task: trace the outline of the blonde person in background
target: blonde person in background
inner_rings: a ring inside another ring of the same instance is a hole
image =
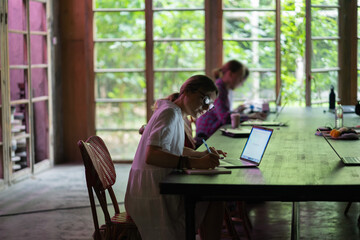
[[[143,240],[154,240],[185,239],[185,220],[184,199],[177,195],[160,195],[159,190],[159,182],[175,169],[190,168],[206,169],[213,168],[219,165],[219,154],[226,155],[223,151],[210,148],[212,153],[205,151],[199,152],[184,146],[185,139],[184,118],[189,115],[193,117],[197,117],[207,111],[217,96],[218,92],[217,87],[211,79],[203,75],[196,75],[189,78],[181,87],[179,93],[175,93],[164,99],[158,100],[155,106],[154,113],[145,128],[138,146],[132,166],[130,171],[125,199],[126,210],[137,225]],[[202,240],[220,239],[225,205],[221,202],[200,202],[196,204],[195,217],[196,227],[199,231]]]
[[[247,67],[239,61],[235,60],[231,60],[224,64],[221,68],[215,69],[213,74],[216,81],[216,85],[219,91],[218,97],[215,101],[213,110],[207,112],[201,116],[196,120],[196,135],[195,139],[197,148],[202,144],[202,139],[208,139],[217,129],[223,125],[231,123],[230,115],[231,113],[231,102],[229,94],[238,87],[242,86],[244,82],[245,82],[249,75],[249,71]],[[266,119],[266,114],[261,113],[257,113],[245,114],[241,113],[244,110],[244,106],[240,106],[235,110],[241,114],[241,121],[245,121],[250,118],[255,119]]]

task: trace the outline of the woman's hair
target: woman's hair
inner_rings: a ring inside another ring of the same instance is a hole
[[[204,75],[194,75],[187,79],[183,85],[181,87],[179,92],[178,93],[174,93],[165,98],[171,101],[175,101],[178,97],[184,93],[192,92],[192,93],[197,91],[200,90],[204,92],[210,92],[215,91],[217,96],[218,94],[218,89],[212,79]]]
[[[249,74],[249,70],[248,69],[245,65],[240,62],[236,60],[230,60],[220,68],[217,68],[213,70],[213,74],[215,78],[216,79],[220,78],[228,71],[234,72],[243,71],[244,80],[245,79],[247,78]]]

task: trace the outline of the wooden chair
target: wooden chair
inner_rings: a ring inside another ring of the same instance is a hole
[[[80,149],[85,168],[87,186],[91,207],[95,231],[92,237],[96,240],[125,239],[129,240],[142,239],[135,224],[126,212],[120,212],[118,203],[112,188],[116,180],[116,174],[113,162],[104,141],[98,136],[93,136],[84,141],[78,141],[78,145]],[[94,192],[99,202],[105,218],[105,224],[99,227],[99,225],[94,197]],[[110,196],[115,213],[114,216],[110,217],[106,196],[107,194]]]
[[[243,201],[236,201],[235,204],[235,208],[232,212],[226,204],[225,209],[224,222],[227,229],[228,233],[232,240],[240,240],[240,236],[237,231],[235,227],[235,223],[237,222],[241,224],[243,228],[246,239],[251,240],[251,235],[252,225],[247,212],[246,203]]]

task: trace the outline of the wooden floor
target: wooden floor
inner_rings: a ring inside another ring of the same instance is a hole
[[[0,192],[0,240],[37,239],[55,240],[60,239],[71,239],[75,240],[86,239],[91,239],[93,225],[87,193],[83,166],[64,165],[66,166],[57,166]],[[348,216],[343,215],[347,203],[325,202],[301,202],[300,207],[300,239],[343,240],[360,239],[358,221],[360,210],[358,203],[352,204]],[[253,228],[250,234],[252,240],[290,240],[292,203],[284,202],[259,202],[246,205]],[[130,164],[116,164],[117,180],[114,190],[118,197],[118,201],[122,202],[125,191]],[[246,239],[242,225],[235,224],[241,239]],[[231,239],[224,228],[222,240],[227,240]]]
[[[324,240],[347,239],[360,239],[358,220],[359,212],[358,203],[353,203],[347,215],[344,214],[347,203],[330,202],[302,202],[300,205],[300,239],[320,239]],[[261,202],[246,205],[249,212],[249,217],[253,227],[250,233],[251,239],[256,240],[271,239],[282,240],[291,239],[291,231],[292,203],[282,202]],[[236,226],[241,239],[247,239],[243,227],[236,222]],[[223,239],[233,239],[224,234]],[[226,228],[223,233],[227,233]]]

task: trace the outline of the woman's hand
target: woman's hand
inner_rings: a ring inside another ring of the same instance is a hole
[[[213,153],[219,156],[219,157],[221,160],[224,156],[225,158],[227,154],[228,153],[221,150],[213,148],[215,147],[210,147],[211,154],[212,153]]]
[[[219,156],[213,153],[209,153],[204,156],[200,158],[190,158],[189,161],[190,168],[203,169],[208,169],[217,167],[219,164]]]
[[[227,153],[221,150],[217,150],[213,147],[210,147],[211,154],[207,150],[202,152],[203,156],[198,158],[191,158],[189,161],[190,167],[193,168],[205,169],[214,168],[218,166],[219,164],[219,159],[223,158],[221,157],[227,155]]]
[[[262,112],[254,112],[256,113],[252,113],[247,116],[251,119],[256,119],[265,120],[267,118],[267,114]]]
[[[242,104],[243,105],[239,105],[235,110],[235,112],[237,112],[242,113],[246,108],[246,106]]]

